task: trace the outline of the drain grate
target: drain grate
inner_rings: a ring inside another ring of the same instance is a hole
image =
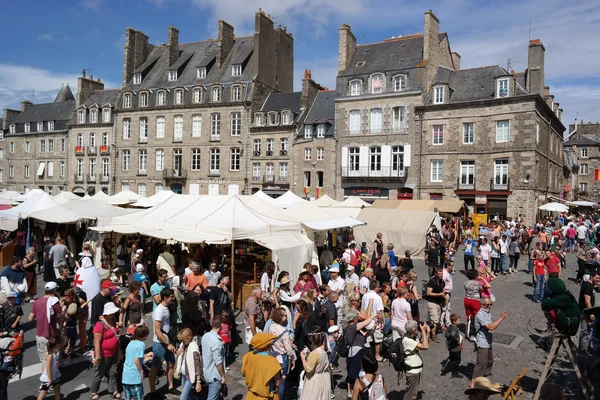
[[[522,339],[522,337],[510,334],[503,333],[499,332],[493,332],[493,345],[499,344],[497,345],[505,346],[511,348],[516,349]]]

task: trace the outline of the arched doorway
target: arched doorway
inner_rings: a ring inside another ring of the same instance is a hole
[[[91,186],[87,188],[87,193],[89,196],[93,196],[96,192],[96,188],[92,186]]]
[[[78,195],[80,196],[84,196],[86,193],[85,189],[83,187],[79,186],[75,186],[72,190],[73,193]]]
[[[172,183],[170,187],[171,191],[176,194],[183,194],[183,185],[179,183]]]

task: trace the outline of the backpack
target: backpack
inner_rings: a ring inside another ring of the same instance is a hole
[[[395,371],[408,371],[413,368],[409,366],[405,363],[406,357],[415,354],[415,351],[405,351],[402,342],[402,337],[393,342],[389,349],[389,360],[393,367]],[[417,368],[422,368],[420,367],[414,367]]]
[[[383,379],[382,375],[378,375],[359,393],[358,400],[386,400],[387,398],[383,382]]]
[[[345,329],[343,333],[338,339],[336,344],[337,354],[341,357],[345,358],[348,357],[350,351],[350,347],[351,343],[348,343],[348,341],[346,333],[347,328]]]

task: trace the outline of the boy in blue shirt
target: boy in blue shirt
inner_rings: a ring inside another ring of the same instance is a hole
[[[151,353],[144,355],[145,347],[144,341],[149,336],[149,329],[144,325],[138,325],[135,330],[133,335],[133,339],[128,345],[125,352],[125,361],[123,367],[122,379],[123,389],[123,397],[126,399],[144,399],[143,388],[143,383],[144,373],[143,362],[152,358],[153,354]]]

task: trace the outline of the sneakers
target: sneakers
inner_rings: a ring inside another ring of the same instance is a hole
[[[459,374],[457,371],[453,371],[452,374],[452,376],[450,377],[455,378],[461,378],[460,372]]]

